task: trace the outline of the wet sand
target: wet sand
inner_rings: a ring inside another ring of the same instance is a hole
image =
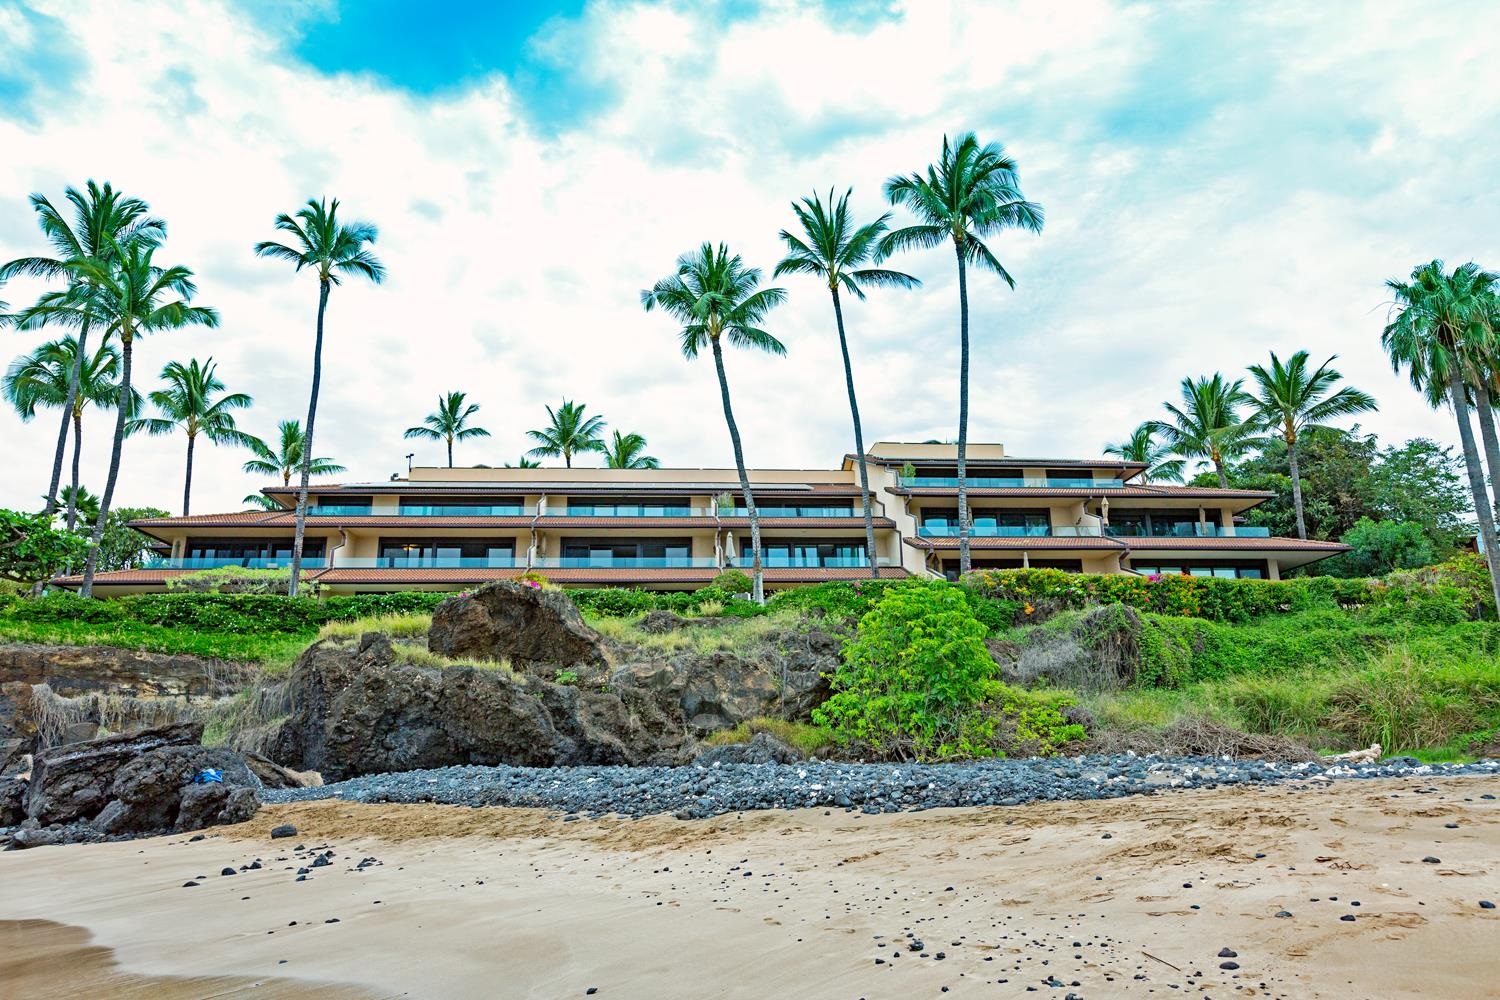
[[[658,818],[565,821],[536,811],[319,802],[267,808],[252,823],[216,831],[197,843],[181,837],[0,854],[0,997],[573,997],[595,986],[598,997],[862,997],[1043,996],[1462,997],[1494,995],[1500,976],[1500,910],[1480,909],[1479,899],[1500,900],[1500,797],[1500,780],[1453,778],[1430,783],[1407,779],[1177,792],[1128,799],[870,816],[818,810],[752,813],[695,821]],[[283,821],[298,825],[296,839],[271,841],[268,830]],[[259,858],[264,868],[220,876]],[[310,864],[325,849],[336,855],[323,867]]]

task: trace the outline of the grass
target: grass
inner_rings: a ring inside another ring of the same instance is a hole
[[[123,622],[86,623],[28,622],[0,617],[0,641],[52,645],[98,645],[174,654],[189,654],[206,658],[255,663],[284,669],[317,636],[313,633],[261,635],[240,633],[214,632]]]
[[[811,756],[832,748],[834,743],[832,735],[825,728],[796,722],[764,717],[759,717],[741,723],[733,728],[714,732],[706,738],[705,743],[717,746],[741,744],[750,742],[757,733],[764,732],[786,744],[794,747]]]
[[[586,622],[602,635],[615,642],[662,654],[670,654],[682,652],[709,653],[726,650],[747,651],[772,632],[798,628],[803,620],[798,612],[784,612],[751,618],[731,619],[711,624],[696,624],[661,633],[644,632],[638,627],[642,617],[618,618],[585,614]]]
[[[420,667],[427,667],[443,669],[457,667],[472,667],[477,669],[498,671],[508,674],[514,678],[524,680],[523,676],[516,672],[508,658],[496,661],[473,658],[459,659],[432,652],[425,647],[404,643],[394,643],[393,647],[397,662]]]
[[[1200,681],[1175,689],[1132,689],[1083,695],[1080,702],[1094,714],[1100,728],[1120,730],[1158,729],[1184,717],[1201,716],[1251,733],[1280,735],[1334,751],[1362,748],[1378,741],[1387,753],[1409,753],[1433,760],[1473,759],[1473,748],[1500,727],[1500,661],[1482,649],[1449,650],[1435,657],[1431,643],[1398,644],[1368,655],[1352,664],[1323,661],[1298,670],[1266,675],[1237,675]]]
[[[391,614],[344,621],[332,621],[323,625],[318,634],[319,639],[356,639],[368,631],[384,633],[395,639],[416,638],[426,636],[431,628],[432,618],[431,614]]]

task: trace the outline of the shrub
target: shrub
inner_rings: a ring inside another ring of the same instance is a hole
[[[714,577],[710,586],[722,590],[731,595],[747,594],[753,590],[753,582],[750,576],[737,569],[728,569]]]
[[[820,727],[796,722],[767,717],[755,717],[732,728],[717,731],[708,735],[704,742],[716,746],[742,744],[750,742],[756,734],[764,732],[783,743],[795,748],[810,756],[825,751],[832,746],[833,740],[828,731]]]
[[[259,569],[226,566],[202,570],[167,579],[166,585],[168,592],[199,593],[215,593],[286,594],[290,583],[288,571],[276,569]],[[302,586],[303,596],[315,596],[319,590],[316,583],[307,580]]]
[[[62,590],[36,599],[14,601],[6,614],[14,620],[38,624],[104,623],[121,621],[128,616],[119,603],[94,600],[78,596]]]
[[[870,581],[826,583],[780,591],[768,598],[768,607],[773,611],[792,610],[805,611],[819,610],[831,619],[857,619],[863,617],[889,588],[906,585],[905,581]]]
[[[838,742],[863,744],[883,756],[924,759],[958,756],[985,756],[995,724],[977,709],[983,702],[1000,694],[1004,686],[994,679],[995,665],[983,644],[986,628],[975,619],[962,593],[956,588],[930,584],[908,584],[890,588],[860,621],[857,634],[844,645],[844,663],[830,679],[834,694],[813,713],[813,722],[828,727]]]

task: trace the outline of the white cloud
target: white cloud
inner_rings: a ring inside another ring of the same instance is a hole
[[[325,191],[382,229],[376,249],[391,271],[383,288],[349,282],[332,296],[317,449],[375,480],[402,468],[406,451],[439,462],[440,449],[400,438],[447,389],[468,390],[494,438],[459,449],[461,463],[513,461],[548,403],[572,397],[646,437],[669,465],[725,464],[730,456],[710,365],[681,360],[669,320],[640,312],[636,294],[701,239],[724,240],[769,274],[791,197],[852,183],[861,212],[881,212],[880,182],[930,161],[943,132],[969,127],[1010,147],[1029,195],[1048,209],[1044,235],[1003,234],[996,246],[1021,283],[1014,293],[985,276],[974,280],[975,396],[971,438],[1003,440],[1017,454],[1088,455],[1154,412],[1182,375],[1240,368],[1269,349],[1340,353],[1345,373],[1384,405],[1365,425],[1392,439],[1423,433],[1452,440],[1451,419],[1431,412],[1389,371],[1378,349],[1382,281],[1431,256],[1500,260],[1500,213],[1490,191],[1496,132],[1496,13],[1439,4],[1412,26],[1408,8],[1369,6],[1361,17],[1266,4],[1216,30],[1214,8],[1094,4],[996,6],[923,1],[904,21],[864,24],[787,1],[721,29],[690,7],[595,4],[580,21],[551,26],[538,48],[612,99],[558,128],[536,128],[499,74],[460,92],[421,98],[362,75],[323,76],[286,54],[280,40],[219,3],[38,5],[66,22],[87,67],[70,92],[40,100],[36,120],[0,120],[0,258],[41,249],[23,196],[98,177],[147,199],[172,228],[164,256],[198,271],[201,301],[224,314],[222,330],[168,335],[141,344],[137,370],[149,378],[166,360],[214,355],[229,386],[257,397],[246,428],[264,435],[305,410],[316,283],[250,254],[277,214]],[[899,262],[927,282],[921,293],[878,292],[848,310],[867,437],[953,437],[956,417],[956,302],[949,255],[938,251]],[[749,460],[763,465],[822,466],[848,450],[850,434],[829,304],[814,282],[788,280],[793,299],[773,317],[790,358],[731,357],[729,372]],[[0,505],[29,506],[45,486],[55,426],[50,416],[26,425],[0,414]],[[120,502],[178,506],[182,441],[129,441]],[[199,450],[194,509],[234,509],[251,488],[232,449]],[[85,457],[89,487],[103,486],[107,427],[95,414]],[[20,303],[37,289],[17,281],[1,297]],[[36,338],[5,333],[14,354]]]

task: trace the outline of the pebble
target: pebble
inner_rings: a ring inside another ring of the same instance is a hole
[[[1277,918],[1291,918],[1293,915],[1290,911],[1280,910],[1273,915]]]
[[[1342,921],[1347,922],[1354,922],[1357,918],[1351,914],[1346,914],[1338,918]]]
[[[1219,968],[1225,970],[1236,970],[1240,968],[1239,963],[1232,961],[1227,961],[1220,963]]]
[[[958,764],[842,763],[812,760],[793,764],[694,764],[678,767],[625,767],[587,766],[543,768],[464,766],[366,776],[312,788],[264,790],[260,797],[268,804],[333,798],[353,802],[419,802],[460,805],[544,808],[568,816],[676,814],[684,818],[702,818],[747,810],[838,806],[871,814],[963,806],[1010,805],[1039,800],[1093,800],[1154,793],[1165,787],[1190,788],[1300,781],[1313,777],[1342,780],[1419,776],[1426,780],[1457,775],[1500,775],[1500,759],[1466,764],[1425,765],[1406,758],[1366,765],[1274,762],[1207,757],[1170,757],[1124,754],[1061,758],[1011,758]]]
[[[182,887],[192,887],[197,886],[201,883],[191,880],[184,883]]]
[[[1441,863],[1440,859],[1434,856],[1424,856],[1422,863],[1435,864]]]
[[[273,828],[270,832],[271,839],[280,839],[293,837],[298,833],[297,828],[291,824],[282,824]]]
[[[221,870],[221,876],[233,876],[239,874],[233,867],[226,867]]]
[[[1226,947],[1220,950],[1217,957],[1224,958],[1233,958],[1238,957],[1236,952]]]
[[[1480,900],[1478,906],[1483,909],[1489,909],[1491,910],[1496,908],[1496,904],[1492,901],[1488,900]]]

